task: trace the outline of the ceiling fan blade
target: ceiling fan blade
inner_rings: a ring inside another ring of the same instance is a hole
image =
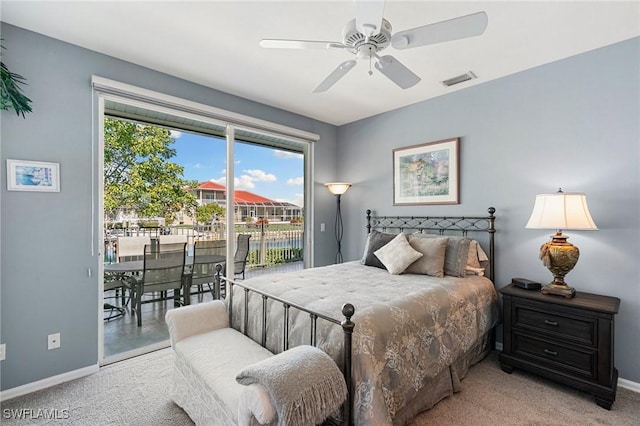
[[[375,68],[396,84],[403,89],[410,88],[422,80],[405,66],[390,55],[386,55],[378,58],[379,59],[375,64]]]
[[[486,12],[478,12],[476,13],[415,28],[399,32],[393,35],[391,41],[391,45],[395,48],[400,50],[460,39],[480,35],[485,31],[488,23],[488,18]]]
[[[327,91],[330,88],[338,81],[348,73],[356,64],[356,60],[349,60],[342,63],[333,71],[317,86],[313,89],[313,93],[318,93]]]
[[[381,29],[385,2],[384,0],[355,0],[355,4],[356,28],[363,34],[368,37],[379,33]]]
[[[264,39],[259,42],[260,46],[264,48],[277,48],[300,49],[326,49],[337,48],[340,49],[348,47],[339,42],[323,41],[295,40],[277,39]]]

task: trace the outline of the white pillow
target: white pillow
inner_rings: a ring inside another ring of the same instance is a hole
[[[423,254],[413,249],[409,243],[404,233],[400,233],[388,243],[374,252],[375,255],[382,263],[390,273],[395,275],[400,274],[410,265],[418,259],[423,256]]]

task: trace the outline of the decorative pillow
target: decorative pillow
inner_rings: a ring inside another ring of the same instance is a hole
[[[473,268],[479,268],[480,264],[478,254],[478,248],[479,244],[476,240],[472,240],[470,243],[468,254],[467,266]]]
[[[479,243],[475,240],[471,240],[468,256],[468,260],[467,265],[474,268],[482,268],[481,262],[489,260],[486,254],[483,250]]]
[[[374,266],[382,269],[386,269],[385,267],[375,255],[374,252],[381,248],[395,238],[397,234],[393,234],[383,233],[378,231],[372,230],[368,235],[364,257],[363,264],[369,266]]]
[[[468,257],[468,260],[466,268],[466,275],[477,275],[484,276],[485,270],[488,263],[488,257],[484,251],[479,243],[475,240],[471,240]]]
[[[424,238],[414,235],[408,235],[408,241],[412,248],[424,255],[410,265],[405,271],[405,273],[419,274],[440,277],[444,276],[445,253],[447,247],[448,237],[430,238]]]
[[[381,248],[375,251],[374,253],[390,273],[396,275],[401,274],[410,265],[423,256],[423,254],[413,249],[409,243],[404,233],[400,233],[388,243]]]
[[[478,268],[472,267],[467,265],[465,270],[465,274],[466,276],[473,275],[484,276],[485,272],[485,268]]]
[[[451,236],[447,236],[448,239],[445,254],[444,275],[460,277],[465,277],[465,271],[468,259],[468,256],[471,239],[465,237]],[[415,233],[414,236],[425,238],[440,238],[443,236],[434,234]]]

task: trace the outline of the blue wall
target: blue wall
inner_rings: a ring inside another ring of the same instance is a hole
[[[100,300],[96,273],[100,259],[91,252],[92,203],[97,203],[97,177],[92,173],[98,141],[94,140],[93,94],[90,84],[92,74],[318,134],[322,139],[315,144],[315,177],[320,180],[313,182],[316,194],[314,201],[315,222],[333,223],[335,200],[321,183],[335,179],[337,129],[330,125],[207,88],[2,23],[3,57],[9,69],[26,77],[28,82],[25,92],[33,101],[33,112],[24,119],[11,111],[2,111],[1,200],[0,343],[6,343],[6,360],[0,363],[1,389],[5,390],[98,363],[98,309]],[[7,158],[60,162],[61,193],[7,192],[5,166]],[[331,232],[316,234],[315,265],[333,263],[336,242]],[[61,332],[61,349],[47,351],[47,334]]]
[[[586,192],[591,213],[600,231],[565,231],[571,241],[581,249],[581,259],[566,280],[579,290],[619,297],[622,302],[616,325],[615,360],[622,378],[640,383],[640,229],[640,38],[627,41],[476,86],[340,127],[338,135],[338,170],[340,177],[354,184],[342,201],[345,230],[345,260],[361,257],[365,238],[363,205],[382,215],[483,215],[489,205],[496,208],[497,287],[505,286],[515,277],[525,277],[547,283],[552,276],[537,258],[540,245],[549,239],[550,231],[524,229],[537,194],[555,192],[560,186],[567,192]],[[392,149],[444,139],[461,137],[461,183],[460,206],[393,206]]]
[[[7,343],[7,359],[0,364],[0,389],[5,390],[98,363],[98,291],[96,278],[88,276],[87,269],[96,270],[99,259],[91,254],[91,203],[96,201],[97,188],[92,184],[92,166],[97,142],[93,138],[91,74],[107,78],[320,134],[322,139],[316,144],[314,170],[314,226],[333,224],[335,201],[321,183],[338,179],[355,183],[342,199],[345,233],[342,244],[346,261],[361,256],[365,237],[364,208],[371,208],[382,214],[447,215],[483,214],[489,205],[497,207],[497,283],[500,288],[517,275],[545,282],[551,276],[537,259],[538,247],[548,239],[549,232],[524,229],[536,194],[563,188],[567,191],[586,192],[591,212],[600,232],[569,232],[570,241],[580,247],[582,256],[567,280],[579,290],[621,297],[622,303],[616,326],[616,362],[621,377],[640,383],[640,272],[637,267],[640,251],[640,41],[635,39],[540,67],[337,128],[333,126],[207,88],[2,23],[5,52],[3,59],[11,69],[28,78],[27,95],[33,99],[34,112],[23,119],[10,112],[1,112],[1,165],[9,158],[60,162],[62,191],[58,194],[6,192],[6,173],[0,173],[0,255],[0,343]],[[451,206],[392,207],[392,149],[457,136],[461,137],[461,205]],[[336,250],[332,232],[314,233],[315,265],[332,264]],[[62,348],[46,351],[46,336],[53,332],[62,332]]]

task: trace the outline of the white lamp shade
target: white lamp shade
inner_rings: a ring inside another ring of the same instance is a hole
[[[341,195],[345,193],[350,187],[352,185],[351,183],[341,182],[331,182],[329,183],[325,183],[325,185],[332,194],[337,195]]]
[[[591,216],[588,208],[585,194],[581,193],[567,193],[559,192],[552,194],[543,194],[537,195],[533,211],[525,228],[544,229],[569,230],[598,230]]]

